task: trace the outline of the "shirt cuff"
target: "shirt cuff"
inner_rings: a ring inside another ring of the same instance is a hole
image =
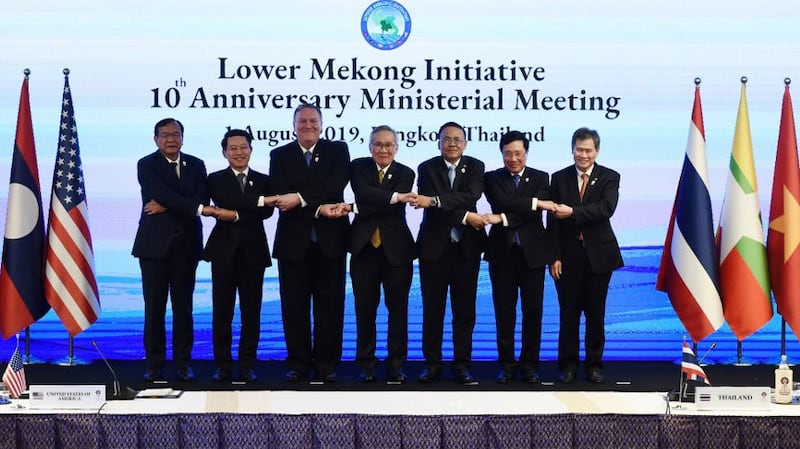
[[[538,198],[534,197],[532,199],[532,210],[536,211],[538,208]]]
[[[509,225],[507,217],[505,213],[500,213],[500,214],[502,221],[504,227],[508,227]]]
[[[196,214],[196,216],[201,216],[204,206],[203,204],[200,204],[197,209]]]
[[[300,200],[300,206],[302,207],[306,207],[308,204],[299,192],[296,193],[296,194]],[[318,214],[318,211],[317,212]]]
[[[390,200],[390,204],[393,204],[391,205],[398,203],[398,197],[399,193],[394,191]]]

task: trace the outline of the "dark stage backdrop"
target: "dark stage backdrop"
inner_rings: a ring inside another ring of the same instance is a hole
[[[622,5],[612,1],[539,2],[407,1],[304,2],[301,8],[291,2],[242,1],[231,5],[210,1],[164,3],[151,0],[104,3],[43,1],[33,5],[10,1],[0,7],[0,219],[4,218],[22,72],[30,67],[31,106],[44,203],[48,204],[58,135],[63,69],[68,66],[81,149],[103,313],[97,323],[75,339],[78,355],[92,359],[90,340],[95,338],[111,358],[141,358],[142,307],[138,263],[129,255],[140,207],[135,169],[136,160],[153,150],[152,125],[161,118],[173,115],[186,125],[184,150],[205,159],[210,172],[225,166],[218,143],[227,127],[249,128],[256,136],[252,166],[266,172],[269,150],[292,139],[292,111],[299,102],[318,102],[324,111],[324,137],[347,141],[353,158],[368,154],[366,140],[373,125],[390,124],[401,133],[398,160],[412,167],[437,153],[434,133],[444,121],[457,120],[468,129],[467,154],[480,158],[490,170],[502,164],[496,141],[508,129],[524,130],[533,138],[528,164],[550,172],[570,164],[570,133],[580,125],[598,129],[603,140],[598,161],[622,174],[621,200],[613,221],[628,265],[614,275],[608,306],[608,358],[666,360],[678,358],[684,331],[665,294],[654,291],[657,268],[688,135],[695,77],[701,77],[711,195],[716,222],[722,204],[742,76],[746,75],[751,130],[762,215],[768,211],[784,77],[800,78],[800,13],[793,2],[661,1]],[[283,357],[275,268],[265,278],[264,331],[260,353],[261,358]],[[199,269],[196,302],[197,334],[195,358],[210,358],[210,269],[204,262]],[[33,349],[44,359],[59,359],[66,353],[66,333],[52,313],[32,327]],[[494,333],[488,275],[482,267],[475,358],[494,359]],[[780,317],[744,342],[744,355],[758,361],[777,361],[780,350]],[[557,303],[551,282],[546,285],[543,358],[555,358]],[[719,347],[708,358],[723,361],[735,356],[735,338],[725,326],[701,344],[700,354],[714,341]],[[420,304],[416,277],[411,300],[411,356],[419,358]],[[352,357],[354,338],[352,298],[348,296],[346,357]],[[422,213],[409,209],[409,222],[416,233]],[[800,355],[797,341],[789,334],[789,355]],[[13,348],[13,339],[0,344],[0,359]],[[264,222],[270,239],[274,236],[274,218]],[[489,211],[482,199],[478,211]]]

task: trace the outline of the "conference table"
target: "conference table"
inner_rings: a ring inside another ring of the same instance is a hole
[[[96,410],[51,410],[30,408],[27,398],[0,407],[0,447],[49,448],[382,448],[735,448],[800,448],[800,404],[772,405],[769,411],[698,412],[693,402],[669,402],[666,392],[592,392],[570,391],[552,392],[386,391],[186,391],[176,398],[139,398],[127,401],[108,401]]]

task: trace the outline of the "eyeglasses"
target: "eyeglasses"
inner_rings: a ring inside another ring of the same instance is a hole
[[[378,149],[392,150],[398,146],[394,143],[390,143],[374,142],[369,145],[373,148]]]
[[[464,139],[456,137],[457,138],[449,137],[444,137],[440,140],[445,144],[453,144],[460,145],[464,143],[465,141]]]
[[[158,138],[162,139],[166,139],[171,138],[178,139],[182,137],[182,134],[179,132],[174,132],[172,133],[160,133],[158,134]]]

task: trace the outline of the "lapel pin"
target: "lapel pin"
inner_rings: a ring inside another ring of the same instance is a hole
[[[466,170],[466,166],[462,166],[460,171],[461,171],[462,174],[464,174]]]
[[[524,182],[528,183],[529,182],[529,178],[527,176],[524,180]]]
[[[182,164],[185,168],[186,164],[187,166],[186,161],[182,161]]]
[[[315,156],[314,159],[315,162],[319,162],[319,156]]]
[[[251,187],[253,186],[253,182],[252,181],[248,181],[248,185]]]
[[[597,180],[597,178],[593,178],[590,184],[591,186],[595,185],[595,184]]]
[[[387,179],[392,179],[392,175],[390,172],[387,176]]]

